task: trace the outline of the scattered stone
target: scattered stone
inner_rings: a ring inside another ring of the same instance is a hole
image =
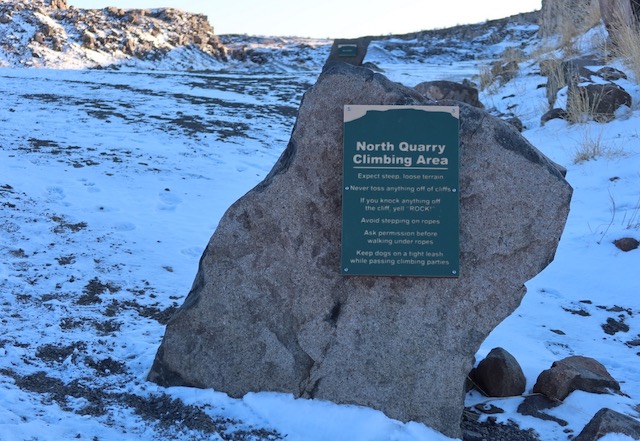
[[[564,80],[563,86],[573,84],[579,84],[586,81],[591,81],[591,77],[596,75],[596,72],[590,68],[600,66],[604,63],[603,62],[592,58],[576,58],[568,60],[562,62],[562,69]]]
[[[606,66],[599,69],[596,73],[596,75],[601,78],[608,81],[614,81],[622,79],[628,79],[627,74],[622,71],[613,67]]]
[[[94,35],[88,32],[85,32],[82,36],[82,46],[88,49],[95,49],[96,45],[96,39]]]
[[[581,390],[586,392],[604,394],[613,391],[620,391],[620,385],[608,372],[602,364],[591,358],[580,356],[571,356],[562,360],[554,362],[550,369],[543,371],[539,376],[533,390],[534,393],[540,393],[553,400],[563,400],[572,392],[576,390]]]
[[[618,433],[626,435],[636,440],[640,440],[640,422],[632,417],[628,416],[607,408],[604,408],[598,411],[577,437],[574,438],[574,441],[596,441],[608,434]]]
[[[474,355],[490,331],[518,306],[526,290],[524,283],[552,261],[568,212],[571,190],[558,166],[545,157],[508,124],[477,108],[448,100],[444,105],[460,105],[460,219],[461,267],[467,268],[459,278],[347,277],[340,275],[341,195],[343,108],[348,103],[395,105],[433,105],[420,94],[369,70],[334,62],[326,67],[316,83],[304,96],[289,145],[266,179],[228,209],[206,248],[191,292],[169,324],[148,378],[158,384],[212,388],[238,398],[251,391],[274,391],[379,409],[394,419],[420,421],[452,437],[460,437],[460,421],[464,405],[464,380],[471,368]]]
[[[470,377],[480,391],[486,395],[492,397],[504,397],[520,395],[524,393],[526,386],[526,379],[520,365],[517,361],[509,352],[502,348],[498,347],[491,350],[485,359],[480,362],[476,368],[471,371]]]
[[[628,237],[618,239],[613,242],[616,247],[621,250],[625,252],[631,251],[638,248],[640,246],[640,242],[634,238]]]
[[[467,410],[464,414],[462,425],[463,435],[461,440],[466,441],[540,441],[539,437],[535,431],[531,429],[525,430],[520,429],[514,422],[510,420],[505,424],[497,423],[495,417],[489,417],[483,421],[479,421],[478,415],[471,411]]]
[[[626,343],[627,346],[631,347],[635,347],[640,346],[640,338],[636,338],[636,339],[631,340]]]
[[[618,332],[628,332],[630,328],[627,324],[624,323],[624,319],[622,318],[619,320],[609,317],[606,323],[601,326],[606,334],[610,335],[614,335]]]
[[[563,109],[559,108],[555,108],[548,111],[544,114],[542,115],[541,120],[541,124],[543,125],[547,122],[553,119],[557,119],[568,120],[568,112]]]
[[[68,7],[67,0],[51,0],[50,3],[50,7],[53,9],[68,9]]]
[[[519,71],[519,64],[515,61],[508,61],[506,62],[496,62],[492,65],[491,72],[494,78],[498,79],[500,86],[502,86],[510,81],[518,75]]]
[[[492,404],[478,404],[473,408],[476,410],[481,413],[494,415],[492,414],[500,414],[504,413],[504,410]]]
[[[570,313],[574,315],[577,315],[585,317],[591,316],[591,314],[587,311],[583,309],[576,309],[564,308],[563,306],[563,310]]]
[[[41,44],[44,43],[45,39],[45,35],[41,32],[36,32],[34,35],[33,40],[36,42]]]
[[[478,108],[485,108],[479,100],[479,91],[474,87],[452,81],[439,80],[441,81],[431,81],[423,82],[415,86],[414,89],[430,100],[439,101],[446,99],[464,102]]]
[[[599,122],[607,122],[612,121],[615,117],[616,112],[622,105],[631,108],[632,100],[630,94],[620,87],[612,83],[610,84],[589,84],[585,86],[577,86],[569,87],[567,102],[567,111],[569,115],[573,115],[577,117],[587,117]]]
[[[547,98],[551,107],[556,103],[558,91],[566,86],[569,86],[566,112],[558,109],[553,109],[547,112],[541,119],[542,124],[552,119],[557,118],[577,120],[588,117],[600,122],[607,122],[613,120],[617,110],[623,106],[631,107],[632,100],[630,95],[614,81],[628,77],[625,73],[615,68],[608,66],[604,66],[595,71],[591,68],[604,65],[603,61],[590,58],[577,58],[564,61],[553,59],[541,60],[540,65],[540,72],[549,79],[546,84]],[[599,77],[608,82],[604,84],[595,83],[591,77]]]
[[[503,120],[508,123],[514,127],[518,132],[522,132],[525,128],[523,122],[518,117],[514,116],[507,118]]]
[[[551,421],[555,422],[561,426],[564,427],[568,425],[567,421],[544,412],[544,410],[552,409],[559,406],[561,402],[557,400],[553,400],[543,395],[532,395],[525,398],[525,399],[518,407],[516,411],[522,415],[531,416],[546,421]]]

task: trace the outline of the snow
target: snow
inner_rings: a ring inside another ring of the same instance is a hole
[[[436,441],[449,439],[420,423],[395,421],[375,410],[264,392],[233,399],[220,392],[179,387],[163,388],[145,380],[165,329],[159,319],[181,304],[193,283],[200,255],[226,208],[265,177],[288,142],[302,93],[315,81],[320,69],[282,70],[272,74],[246,70],[179,71],[169,58],[159,70],[149,71],[144,64],[116,70],[95,70],[0,68],[0,250],[3,257],[0,267],[0,440],[42,440],[89,439],[110,440],[203,439],[201,432],[179,421],[167,428],[134,406],[120,404],[112,397],[125,395],[150,400],[164,395],[196,407],[212,418],[224,418],[227,434],[256,429],[273,430],[288,440]],[[563,440],[578,434],[597,411],[605,406],[638,419],[640,392],[639,347],[627,344],[640,336],[640,250],[622,252],[611,243],[622,236],[640,238],[640,110],[636,105],[612,123],[569,124],[556,119],[541,127],[539,120],[547,101],[535,64],[522,62],[520,76],[481,98],[487,107],[518,114],[527,128],[523,135],[550,158],[567,168],[567,178],[574,190],[569,218],[554,261],[527,285],[528,292],[519,308],[492,332],[477,353],[478,362],[497,345],[511,352],[524,368],[529,394],[539,374],[555,361],[574,354],[596,358],[620,382],[623,394],[598,395],[577,391],[548,413],[567,422],[565,426],[516,413],[524,397],[490,399],[471,391],[466,404],[491,403],[506,411],[494,417],[536,430],[542,440]],[[427,80],[472,78],[484,60],[445,59],[406,63],[381,46],[373,45],[372,58],[392,80],[411,86]],[[589,143],[599,144],[602,152],[591,160],[575,163],[576,152]],[[630,329],[606,335],[602,327],[611,318],[624,322]],[[640,102],[640,89],[633,80],[624,84],[636,103]],[[41,389],[43,379],[64,388],[64,393]],[[631,438],[612,433],[601,439],[609,441]],[[319,52],[317,67],[326,56],[326,48]],[[75,393],[85,387],[93,394]],[[230,439],[213,434],[207,439]]]

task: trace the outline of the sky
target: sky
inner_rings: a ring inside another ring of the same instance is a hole
[[[146,8],[173,7],[207,15],[216,34],[240,34],[274,36],[291,36],[321,38],[351,38],[369,35],[403,34],[421,30],[443,28],[457,25],[482,22],[488,19],[503,18],[514,14],[540,9],[542,0],[523,0],[507,2],[503,0],[464,0],[437,2],[421,0],[326,0],[322,1],[284,0],[243,0],[229,1],[193,0],[187,3],[174,0],[68,0],[69,5],[86,9],[98,9],[110,6],[125,8]]]

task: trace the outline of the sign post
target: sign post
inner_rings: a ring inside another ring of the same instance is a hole
[[[341,273],[348,275],[443,277],[459,277],[459,108],[455,106],[380,106],[346,105],[344,111],[344,139]]]

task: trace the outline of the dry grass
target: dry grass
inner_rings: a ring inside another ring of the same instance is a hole
[[[486,90],[489,94],[493,94],[497,93],[499,87],[494,74],[491,66],[487,65],[481,66],[479,71],[478,78],[479,86],[481,90]]]
[[[594,120],[598,103],[603,97],[592,97],[588,94],[586,89],[577,87],[571,88],[568,92],[566,111],[568,116],[568,121],[572,123],[586,123]]]
[[[615,41],[611,48],[612,55],[615,57],[619,57],[632,73],[636,81],[640,80],[640,29],[636,26],[625,26],[621,25],[614,30],[616,36]]]
[[[547,58],[540,61],[541,74],[547,78],[546,91],[548,104],[549,106],[547,110],[553,108],[557,99],[557,92],[566,85],[566,80],[562,60],[554,56]]]
[[[602,143],[602,135],[600,132],[594,139],[587,133],[585,133],[583,140],[575,152],[573,161],[575,165],[592,160],[597,158],[603,156],[606,150]]]
[[[634,209],[629,210],[629,216],[627,219],[627,211],[623,218],[623,225],[626,225],[626,229],[633,229],[640,230],[640,197],[639,197]]]
[[[498,92],[499,88],[516,77],[519,71],[519,63],[526,59],[526,55],[522,49],[512,47],[508,47],[503,52],[498,60],[494,62],[489,66],[481,66],[478,74],[479,86],[481,90],[485,90],[490,94],[494,94]]]
[[[573,160],[574,164],[579,164],[602,157],[607,158],[621,157],[625,155],[624,150],[619,147],[607,145],[603,143],[602,136],[602,132],[598,132],[594,137],[589,130],[586,130],[583,135],[583,139],[575,152]]]

